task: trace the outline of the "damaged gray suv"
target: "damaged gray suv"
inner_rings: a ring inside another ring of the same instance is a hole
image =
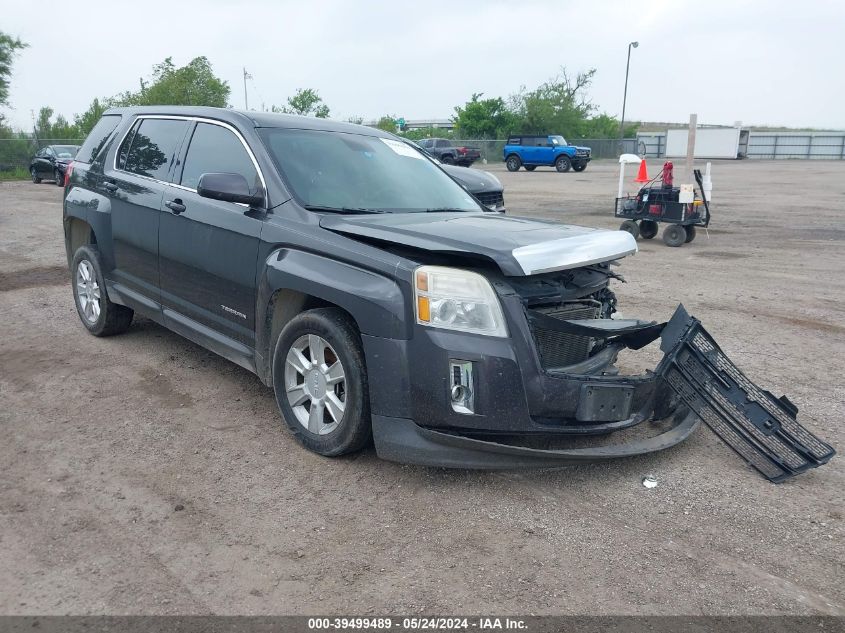
[[[491,211],[419,149],[381,130],[318,119],[211,108],[164,106],[107,110],[69,169],[64,201],[64,230],[76,304],[82,324],[96,336],[126,331],[136,312],[254,372],[274,392],[284,422],[306,448],[331,457],[359,450],[373,440],[378,455],[389,460],[448,467],[499,468],[554,465],[647,453],[681,443],[703,421],[764,476],[776,482],[828,461],[834,450],[798,424],[793,403],[756,387],[728,360],[701,324],[680,306],[667,323],[617,319],[611,264],[637,251],[636,241],[627,232],[598,230],[506,216]],[[618,353],[658,341],[665,355],[654,371],[624,376],[614,366]]]

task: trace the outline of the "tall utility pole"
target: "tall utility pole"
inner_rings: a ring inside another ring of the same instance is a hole
[[[629,72],[631,53],[631,49],[639,47],[638,41],[629,42],[628,48],[626,68],[625,84],[623,96],[623,106],[621,119],[619,136],[620,142],[620,153],[622,150],[625,114],[627,95],[627,89]]]
[[[244,66],[243,71],[244,95],[245,106],[245,110],[249,110],[248,106],[247,83],[247,79],[252,77],[246,70]]]

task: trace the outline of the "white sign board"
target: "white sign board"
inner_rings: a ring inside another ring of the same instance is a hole
[[[734,128],[722,128],[718,129],[698,128],[696,132],[694,157],[699,158],[719,158],[736,159],[739,146],[740,129]],[[685,157],[687,152],[688,129],[676,129],[667,131],[665,156],[670,158]]]

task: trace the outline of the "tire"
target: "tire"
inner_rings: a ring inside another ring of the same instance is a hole
[[[516,155],[510,155],[506,161],[506,166],[509,172],[514,172],[518,171],[522,163],[520,158]]]
[[[571,167],[571,161],[568,156],[562,155],[557,158],[555,162],[555,167],[558,172],[564,173],[569,171]]]
[[[523,167],[527,170],[525,171],[533,171],[536,169],[536,165],[526,165]]]
[[[632,220],[626,220],[621,223],[619,231],[620,230],[628,232],[636,239],[640,236],[640,229],[636,222]]]
[[[694,225],[690,225],[685,227],[687,235],[684,243],[690,243],[695,239],[696,235],[696,229]]]
[[[455,160],[453,156],[449,155],[445,155],[440,159],[443,164],[450,165],[455,165]]]
[[[63,177],[58,170],[54,170],[54,176],[55,184],[60,187],[64,187],[64,179]]]
[[[642,220],[639,226],[640,236],[645,239],[652,239],[657,235],[658,231],[658,222],[651,220]]]
[[[662,238],[665,244],[671,247],[679,247],[683,245],[687,239],[687,232],[683,226],[678,224],[669,224],[664,228]]]
[[[111,302],[108,297],[98,253],[95,247],[88,245],[79,248],[73,257],[71,269],[74,300],[81,321],[88,331],[95,336],[108,336],[121,333],[129,329],[134,313],[132,309]]]
[[[42,180],[41,178],[37,176],[37,172],[34,168],[30,168],[30,172],[32,181],[35,184],[39,184],[43,181]]]
[[[573,165],[573,170],[576,172],[582,172],[587,168],[587,164],[576,164],[578,165]]]
[[[337,456],[358,451],[371,441],[371,424],[366,366],[359,332],[355,324],[345,312],[336,308],[321,308],[303,312],[290,321],[281,333],[275,347],[273,359],[273,383],[277,404],[285,422],[299,442],[307,449],[324,456]],[[315,367],[312,362],[315,358],[322,361]]]

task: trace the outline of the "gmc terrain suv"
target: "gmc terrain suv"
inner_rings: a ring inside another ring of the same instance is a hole
[[[574,227],[491,213],[422,151],[377,129],[319,119],[212,108],[163,106],[107,110],[71,164],[64,200],[64,232],[76,306],[83,325],[98,337],[126,331],[137,312],[250,370],[274,391],[283,420],[304,446],[328,457],[358,450],[374,438],[377,453],[387,459],[444,466],[501,468],[609,458],[664,449],[690,436],[702,419],[768,478],[778,481],[828,460],[834,451],[797,423],[793,404],[757,388],[732,365],[700,324],[680,307],[668,323],[613,319],[617,301],[609,283],[619,277],[610,264],[638,250],[630,233]],[[654,372],[624,376],[613,364],[622,348],[637,349],[660,338],[665,356]],[[626,438],[619,444],[606,441],[611,432]],[[601,436],[593,446],[584,437]]]

